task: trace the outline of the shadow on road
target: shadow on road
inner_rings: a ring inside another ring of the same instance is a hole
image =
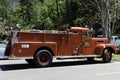
[[[48,67],[45,68],[57,67],[61,67],[70,66],[83,65],[96,64],[100,63],[98,64],[103,63],[99,61],[95,61],[91,63],[92,62],[84,61],[73,61],[69,62],[56,62],[52,63],[52,65]],[[38,68],[33,65],[29,65],[31,64],[23,63],[25,64],[10,64],[0,65],[1,70],[4,71],[17,70],[25,69]]]

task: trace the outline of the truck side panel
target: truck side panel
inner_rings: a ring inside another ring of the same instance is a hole
[[[54,53],[55,56],[62,56],[60,55],[65,56],[80,55],[81,55],[81,36],[80,34],[75,32],[76,33],[67,34],[69,33],[38,33],[22,32],[18,32],[16,37],[18,38],[18,42],[13,45],[14,46],[10,48],[9,51],[9,55],[6,56],[13,56],[22,57],[29,56],[33,56],[37,50],[38,49],[42,47],[47,47],[51,49]]]
[[[33,43],[29,42],[25,43],[21,42],[22,43],[15,43],[11,53],[13,53],[9,56],[14,57],[33,57],[36,51],[41,47],[46,46],[52,49],[55,54],[56,48],[56,44],[54,43]]]
[[[80,44],[80,38],[81,38],[79,34],[77,33],[73,33],[69,34],[65,33],[33,33],[23,32],[19,32],[17,36],[19,38],[19,42],[15,44],[13,50],[12,55],[14,52],[14,56],[16,52],[16,55],[20,56],[24,55],[22,56],[32,56],[38,48],[43,47],[48,47],[52,49],[54,53],[55,56],[60,56],[62,55],[67,56],[78,55],[78,54],[80,50],[76,48],[80,48],[79,42]],[[73,54],[75,50],[76,51],[78,52],[74,54]],[[50,44],[45,44],[45,43],[49,43]],[[28,44],[29,46],[27,49]],[[26,47],[26,48],[23,47],[27,46]],[[23,43],[25,44],[20,44]],[[22,51],[21,49],[22,47]],[[54,46],[56,47],[53,47]],[[17,47],[19,48],[16,48]],[[23,54],[20,54],[21,53]],[[21,55],[18,55],[19,54]]]
[[[44,33],[37,33],[23,32],[18,32],[17,36],[19,40],[19,42],[44,42]]]

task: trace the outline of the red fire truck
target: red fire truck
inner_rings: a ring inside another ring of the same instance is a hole
[[[116,53],[116,47],[113,45],[108,43],[108,39],[106,38],[94,38],[92,37],[92,33],[88,28],[76,27],[71,27],[71,28],[64,31],[50,31],[30,32],[14,31],[10,36],[10,38],[6,48],[5,55],[6,56],[7,56],[10,58],[24,58],[29,64],[33,63],[39,67],[44,67],[49,66],[52,62],[53,58],[60,59],[69,59],[82,58],[86,58],[90,61],[92,61],[95,57],[100,58],[102,58],[103,62],[107,63],[111,61],[112,57],[112,53]]]

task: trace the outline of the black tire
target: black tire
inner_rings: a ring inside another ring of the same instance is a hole
[[[34,60],[37,67],[45,67],[49,66],[52,62],[53,57],[51,53],[49,52],[51,51],[45,50],[41,50],[37,52],[34,57]]]
[[[110,49],[106,48],[105,50],[104,48],[103,55],[103,61],[104,63],[108,63],[111,62],[112,57],[112,53]]]
[[[26,62],[31,65],[34,65],[34,59],[25,59]]]
[[[92,62],[94,62],[94,57],[87,57],[87,61]]]

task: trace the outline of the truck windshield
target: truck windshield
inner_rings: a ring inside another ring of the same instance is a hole
[[[88,38],[91,37],[91,32],[84,32],[83,35],[84,38]]]

